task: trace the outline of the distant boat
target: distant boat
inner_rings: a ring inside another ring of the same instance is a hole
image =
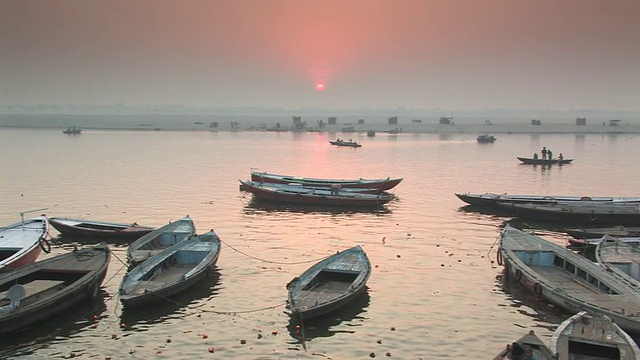
[[[484,134],[482,134],[477,137],[477,142],[480,143],[491,143],[495,142],[496,139],[497,138],[492,135]]]
[[[634,340],[622,329],[607,316],[585,311],[581,311],[562,322],[554,332],[550,341],[550,348],[556,355],[558,360],[617,359],[640,360],[640,350]]]
[[[330,144],[338,146],[347,147],[361,147],[362,145],[356,142],[349,140],[350,141],[346,141],[339,139],[335,141],[330,141],[329,140]]]
[[[195,234],[195,225],[190,217],[188,216],[159,228],[141,237],[128,246],[127,251],[127,256],[131,263],[135,265],[146,260],[165,249],[189,238]]]
[[[560,165],[572,163],[573,159],[541,159],[522,157],[517,157],[523,164],[532,165],[552,165],[556,164]]]
[[[616,237],[640,237],[640,227],[627,227],[620,225],[610,227],[588,228],[565,228],[563,231],[575,238],[581,239],[590,238],[597,238],[601,237],[606,234]]]
[[[79,134],[83,131],[76,126],[72,126],[63,131],[63,133],[68,134]]]
[[[372,269],[370,261],[361,246],[357,245],[353,247],[337,253],[315,264],[287,284],[289,305],[292,311],[292,316],[297,316],[303,319],[309,319],[326,314],[346,305],[363,293]]]
[[[186,290],[201,280],[212,276],[212,272],[220,253],[220,239],[213,230],[178,243],[166,249],[143,262],[136,267],[124,277],[121,283],[119,292],[121,302],[126,306],[133,307],[164,299],[170,296]]]
[[[587,224],[632,225],[640,224],[640,205],[636,202],[609,202],[587,201],[563,201],[563,202],[539,204],[531,203],[518,203],[500,202],[499,206],[520,218],[539,221],[544,221]]]

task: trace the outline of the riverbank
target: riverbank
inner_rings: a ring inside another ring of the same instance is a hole
[[[540,125],[532,125],[529,119],[506,118],[502,119],[484,120],[480,118],[456,118],[449,124],[440,124],[438,119],[398,119],[396,124],[390,124],[387,117],[360,118],[356,116],[338,118],[335,124],[328,124],[327,119],[304,119],[303,131],[337,132],[348,133],[365,133],[370,132],[395,134],[399,133],[434,134],[448,133],[473,134],[493,134],[516,133],[546,134],[561,133],[592,134],[640,133],[640,123],[621,121],[612,126],[608,120],[596,119],[588,122],[584,125],[577,125],[570,119],[542,119]],[[174,131],[294,131],[294,124],[288,116],[230,115],[188,114],[184,115],[76,115],[54,114],[50,115],[40,114],[0,114],[0,128],[27,128],[66,129],[72,126],[77,126],[83,130]]]

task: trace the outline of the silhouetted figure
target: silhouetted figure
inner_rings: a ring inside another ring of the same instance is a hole
[[[547,159],[547,152],[548,152],[546,148],[547,147],[543,147],[541,151],[542,157],[543,160]]]

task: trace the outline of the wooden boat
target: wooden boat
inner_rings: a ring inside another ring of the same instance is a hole
[[[126,306],[132,307],[163,299],[184,291],[204,278],[213,276],[212,270],[218,259],[221,250],[220,239],[213,230],[201,235],[194,236],[189,239],[180,242],[164,250],[138,265],[125,276],[121,283],[119,293],[121,302]]]
[[[582,311],[562,322],[554,332],[550,341],[550,347],[556,355],[558,360],[581,360],[604,359],[615,359],[636,360],[640,359],[640,350],[634,340],[614,322],[608,316]]]
[[[59,232],[64,235],[119,238],[134,240],[154,230],[152,227],[141,226],[136,223],[129,224],[81,219],[75,219],[64,217],[52,217],[48,219],[51,225]]]
[[[496,139],[497,138],[492,135],[484,134],[482,134],[477,137],[477,142],[480,143],[491,143],[495,142]]]
[[[384,192],[377,194],[359,193],[340,190],[334,192],[329,189],[321,190],[311,190],[298,186],[292,185],[284,186],[280,185],[276,186],[272,186],[268,183],[259,183],[240,180],[241,185],[244,190],[252,193],[254,197],[264,200],[273,202],[312,205],[328,205],[340,207],[379,207],[389,202],[394,199],[394,195]]]
[[[300,191],[305,193],[322,192],[330,192],[330,188],[322,186],[302,185],[304,184],[298,183],[283,184],[281,183],[267,183],[269,187],[278,188],[284,188],[297,187],[301,189]],[[359,193],[378,194],[382,192],[381,190],[373,188],[362,188],[349,187],[345,188],[341,188],[342,191],[355,193]],[[263,183],[252,181],[248,181],[248,183],[258,186],[263,184]],[[244,186],[240,183],[240,191],[247,191]]]
[[[403,179],[401,178],[371,179],[334,179],[308,178],[285,175],[281,175],[263,172],[251,171],[251,180],[257,182],[289,184],[296,183],[305,186],[330,187],[335,184],[339,184],[343,188],[358,188],[377,189],[381,191],[391,189],[398,185]]]
[[[34,262],[43,250],[50,251],[50,247],[45,238],[49,228],[49,222],[45,216],[40,216],[0,228],[0,271],[4,271],[21,267]]]
[[[189,238],[195,234],[195,226],[190,216],[184,218],[168,224],[153,231],[141,237],[128,246],[127,251],[127,256],[130,262],[134,265],[146,260],[165,249]]]
[[[308,319],[329,313],[346,305],[364,292],[366,288],[366,284],[372,269],[370,261],[361,246],[357,245],[333,255],[315,264],[287,284],[289,306],[292,312],[292,316],[296,316],[302,319]]]
[[[535,333],[532,329],[530,331],[514,343],[510,344],[495,357],[494,360],[508,360],[513,359],[512,351],[517,343],[521,348],[527,346],[531,348],[533,356],[536,360],[556,360],[553,353]]]
[[[560,165],[572,163],[573,159],[566,159],[566,158],[561,160],[556,158],[557,159],[539,159],[523,157],[517,157],[523,164],[532,165],[552,165],[556,164]]]
[[[506,194],[485,193],[481,194],[463,193],[454,193],[459,199],[471,205],[482,206],[498,206],[500,202],[507,203],[547,203],[570,202],[585,202],[587,201],[611,203],[621,203],[625,202],[630,203],[640,203],[640,197],[615,197],[593,196],[571,196],[561,195],[557,196],[535,195],[522,195]]]
[[[32,324],[39,322],[74,306],[86,298],[98,296],[99,289],[106,275],[110,259],[110,252],[108,246],[103,243],[89,248],[75,249],[67,253],[36,262],[14,270],[0,274],[0,306],[0,334],[8,334]]]
[[[563,231],[575,238],[581,239],[592,238],[600,238],[605,235],[608,235],[616,237],[640,237],[640,227],[626,227],[619,225],[616,226],[600,228],[565,228]]]
[[[499,202],[499,206],[518,217],[533,220],[559,222],[572,222],[586,224],[636,225],[640,223],[640,205],[633,203],[609,203],[589,201],[582,202],[562,202],[543,204],[509,203]]]
[[[601,266],[627,284],[635,289],[640,296],[640,250],[637,245],[637,242],[633,245],[608,235],[604,235],[599,243],[597,244],[595,254],[596,260]]]
[[[547,241],[536,235],[519,230],[507,225],[503,230],[500,237],[500,248],[498,252],[498,264],[503,263],[506,269],[506,276],[533,292],[536,296],[569,312],[574,313],[585,310],[606,315],[627,331],[640,334],[640,302],[636,291],[622,282],[612,274],[603,269],[599,265],[564,247]]]
[[[329,141],[330,144],[338,146],[347,147],[355,147],[353,148],[361,147],[362,145],[356,142],[352,141],[337,140],[335,141]]]

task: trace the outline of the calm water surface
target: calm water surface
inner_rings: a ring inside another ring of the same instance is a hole
[[[58,130],[0,129],[0,224],[17,222],[21,211],[47,208],[28,215],[45,214],[161,226],[189,214],[201,233],[214,228],[224,243],[217,267],[218,278],[179,297],[137,310],[122,309],[117,296],[118,285],[126,270],[124,247],[112,246],[113,256],[100,298],[21,333],[1,338],[0,356],[27,358],[180,358],[230,358],[253,359],[320,358],[343,359],[359,358],[434,359],[467,357],[471,350],[476,358],[491,358],[507,344],[533,328],[545,341],[567,314],[535,301],[528,293],[501,286],[501,268],[494,263],[497,237],[507,218],[465,211],[455,192],[603,196],[638,196],[639,142],[635,135],[548,135],[502,134],[494,144],[478,145],[473,134],[442,135],[380,134],[373,138],[355,134],[317,133],[83,131],[79,136],[66,136]],[[278,173],[312,177],[357,178],[404,177],[404,181],[392,191],[400,198],[378,212],[337,212],[269,206],[253,202],[251,195],[239,191],[239,179],[248,179],[251,168]],[[319,322],[305,323],[300,331],[285,307],[287,283],[320,258],[360,243],[367,252],[375,268],[369,280],[367,293],[353,307]],[[520,165],[515,156],[530,156],[544,146],[575,160],[570,166],[545,168]],[[328,141],[347,135],[364,144],[359,149],[330,147]],[[67,251],[74,246],[52,229],[53,254]],[[565,237],[546,231],[547,238],[565,244]]]

